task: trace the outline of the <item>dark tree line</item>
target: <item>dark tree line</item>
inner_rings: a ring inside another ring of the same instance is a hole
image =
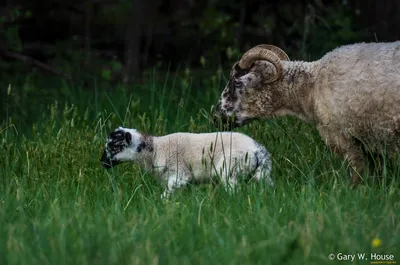
[[[64,1],[60,0],[34,1],[30,0],[6,0],[0,7],[0,33],[1,68],[10,71],[10,65],[16,62],[30,65],[52,73],[70,78],[75,75],[101,73],[106,78],[116,77],[127,82],[134,80],[142,70],[155,65],[175,67],[183,62],[188,66],[193,67],[225,65],[237,58],[243,50],[260,43],[268,43],[278,45],[298,58],[307,59],[318,57],[335,46],[356,41],[390,41],[400,39],[400,2],[396,0],[301,0],[279,1],[243,0],[236,1],[220,0],[195,1],[191,0],[121,0],[117,1],[105,0]]]

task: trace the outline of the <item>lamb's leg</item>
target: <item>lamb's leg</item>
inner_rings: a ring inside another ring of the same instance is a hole
[[[236,172],[236,169],[231,172],[222,172],[221,179],[223,185],[226,191],[231,192],[234,190],[235,190],[238,180],[237,182],[237,179],[238,172]]]
[[[259,182],[264,182],[270,186],[271,187],[275,186],[274,185],[274,183],[271,177],[270,176],[271,168],[271,164],[269,156],[264,156],[266,157],[259,157],[258,159],[262,160],[254,163],[259,163],[254,174],[253,178],[257,180]]]
[[[161,196],[161,199],[168,199],[173,192],[177,189],[187,185],[189,182],[189,178],[184,174],[174,174],[166,177],[167,181],[167,186]]]
[[[259,182],[264,182],[270,186],[271,187],[275,186],[274,185],[274,183],[271,177],[270,176],[270,168],[268,164],[268,166],[262,165],[260,165],[256,170],[253,177]]]
[[[355,141],[350,135],[346,135],[341,132],[332,132],[326,133],[326,131],[319,129],[321,136],[325,139],[326,143],[334,152],[339,154],[343,156],[349,164],[350,170],[351,183],[354,185],[358,185],[361,181],[361,174],[363,174],[365,170],[365,165],[366,161],[360,144]]]

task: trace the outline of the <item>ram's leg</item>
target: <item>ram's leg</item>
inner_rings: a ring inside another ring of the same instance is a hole
[[[326,143],[334,152],[339,154],[343,156],[349,164],[350,170],[351,183],[354,185],[358,185],[361,181],[361,175],[364,173],[366,160],[363,153],[362,148],[358,142],[356,141],[349,135],[344,134],[340,132],[331,132],[327,133],[323,130],[319,129],[321,136],[325,139]]]
[[[360,148],[356,146],[352,146],[345,154],[345,157],[349,164],[350,168],[351,181],[353,185],[358,185],[361,181],[361,174],[363,174],[365,170],[365,165],[366,161],[364,156],[361,150],[359,150]]]
[[[366,158],[367,159],[365,160],[369,162],[369,166],[368,168],[369,172],[369,176],[373,178],[374,180],[377,179],[379,180],[382,176],[383,172],[384,163],[389,161],[388,160],[389,156],[385,152],[373,150],[370,150],[365,147],[363,149],[363,153]]]
[[[173,192],[177,189],[187,185],[189,182],[189,177],[185,174],[174,174],[166,177],[167,181],[167,186],[161,196],[161,199],[168,199]]]

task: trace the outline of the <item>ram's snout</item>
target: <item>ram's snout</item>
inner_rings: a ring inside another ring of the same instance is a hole
[[[234,115],[228,115],[226,111],[221,108],[221,104],[219,102],[216,106],[213,116],[213,118],[214,126],[218,129],[220,129],[224,131],[228,131],[238,126],[237,121]]]
[[[118,164],[120,164],[120,162],[112,159],[108,156],[106,150],[104,150],[100,160],[104,168],[109,169]]]

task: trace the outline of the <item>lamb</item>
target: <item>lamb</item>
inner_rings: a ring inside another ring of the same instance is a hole
[[[230,190],[236,186],[240,176],[251,175],[258,181],[264,181],[271,186],[275,185],[270,177],[271,166],[270,155],[266,148],[249,137],[240,133],[203,133],[199,134],[189,133],[175,133],[159,137],[143,134],[134,129],[119,127],[108,135],[101,161],[104,168],[110,168],[120,163],[128,161],[137,162],[142,167],[156,175],[167,186],[161,197],[166,200],[174,190],[190,183],[198,183],[210,181],[213,177],[220,176],[223,186]]]
[[[360,43],[339,47],[328,53],[319,60],[310,62],[302,61],[291,61],[285,52],[276,46],[263,44],[254,47],[246,52],[233,66],[229,80],[215,108],[214,119],[216,127],[222,119],[224,129],[228,130],[259,118],[273,118],[288,115],[293,115],[304,121],[314,125],[327,145],[335,152],[345,157],[349,165],[352,184],[359,184],[364,173],[369,173],[366,163],[371,156],[391,156],[400,146],[400,41],[389,43]]]

